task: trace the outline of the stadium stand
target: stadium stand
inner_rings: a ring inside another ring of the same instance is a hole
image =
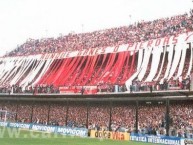
[[[13,101],[1,101],[0,105],[0,109],[5,109],[11,112],[16,112],[15,116],[10,116],[9,121],[13,121],[17,122],[28,123],[32,122],[38,124],[51,125],[73,127],[88,127],[88,129],[101,130],[109,130],[125,132],[135,132],[136,126],[135,127],[136,117],[136,105],[133,105],[134,101],[118,101],[114,102],[112,106],[112,111],[109,102],[105,102],[91,101],[90,103],[82,102],[70,102],[69,104],[58,102],[47,102],[43,101],[39,102],[35,101],[31,102],[27,101],[19,101],[21,102]],[[138,117],[139,121],[138,132],[143,134],[160,135],[166,135],[166,106],[165,101],[157,101],[140,101]],[[192,109],[193,111],[192,101],[182,100],[172,100],[170,106],[170,136],[179,136],[192,135],[193,120]],[[1,113],[1,120],[3,119]]]
[[[192,136],[193,126],[192,100],[179,101],[171,100],[169,117],[166,116],[167,107],[164,99],[160,101],[154,100],[152,101],[142,100],[137,107],[135,100],[117,101],[103,101],[104,96],[99,96],[104,94],[115,95],[114,99],[126,91],[131,97],[138,98],[140,94],[149,96],[158,97],[153,93],[158,93],[159,97],[165,97],[171,91],[177,97],[191,93],[191,75],[193,72],[193,52],[192,43],[193,20],[192,12],[168,18],[165,18],[147,22],[143,21],[129,26],[127,26],[80,34],[71,34],[55,38],[48,38],[37,40],[30,39],[16,49],[0,59],[0,91],[1,95],[12,97],[7,99],[1,98],[0,105],[0,110],[7,110],[14,113],[9,115],[9,121],[72,127],[82,127],[97,130],[108,130],[126,132],[138,132],[144,134],[163,135],[167,134],[167,125],[170,125],[169,135],[174,136],[182,137]],[[67,95],[68,97],[62,95],[63,101],[47,101],[47,99],[44,95],[53,97],[52,99],[58,99],[59,93]],[[98,98],[94,95],[94,99],[84,98],[84,94],[99,94]],[[38,99],[38,95],[45,97],[40,102]],[[22,95],[27,95],[28,98],[21,99]],[[80,97],[87,101],[79,101]],[[175,94],[176,90],[180,90],[181,92]],[[30,96],[37,97],[30,100]],[[148,47],[142,45],[146,42]],[[4,121],[2,113],[0,117]],[[159,42],[162,41],[163,46]],[[159,94],[161,92],[165,94]]]
[[[183,39],[187,35],[186,39],[192,36],[192,12],[167,18],[159,19],[152,21],[144,21],[133,24],[133,25],[109,29],[86,33],[76,34],[70,34],[65,36],[61,36],[55,39],[53,38],[48,38],[37,40],[30,39],[0,60],[0,65],[2,69],[0,92],[5,93],[31,93],[35,94],[40,93],[55,93],[64,92],[73,93],[77,92],[81,94],[82,86],[88,86],[83,88],[85,93],[110,92],[118,91],[114,89],[116,84],[120,93],[127,90],[138,91],[152,91],[170,89],[190,89],[190,74],[192,74],[192,47],[191,42],[187,44],[180,44],[183,34]],[[149,49],[144,47],[143,43],[147,42],[149,47],[155,41],[157,45],[163,38],[164,48],[162,48],[158,45],[154,48]],[[117,53],[104,53],[110,47],[115,51],[124,48],[125,51],[121,51]],[[96,53],[100,50],[101,51],[100,55],[83,56],[86,54],[93,54],[93,49]],[[148,62],[143,61],[140,68],[140,62],[144,57],[147,57]],[[80,56],[74,55],[77,51],[82,54]],[[127,86],[123,85],[128,81]],[[161,51],[153,51],[156,49]],[[72,54],[72,58],[68,56]],[[157,59],[158,55],[161,58]],[[135,49],[134,44],[136,44]],[[132,47],[130,51],[130,46]],[[175,49],[175,47],[180,49]]]

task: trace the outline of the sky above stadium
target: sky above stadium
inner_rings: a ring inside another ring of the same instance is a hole
[[[0,56],[1,56],[25,42],[29,38],[35,39],[39,39],[49,37],[56,37],[60,35],[65,35],[72,32],[78,33],[92,31],[97,30],[128,25],[142,20],[151,20],[159,18],[164,17],[172,16],[178,14],[182,14],[189,11],[193,6],[192,0],[0,0]]]

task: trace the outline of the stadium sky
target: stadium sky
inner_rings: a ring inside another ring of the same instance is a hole
[[[65,35],[71,32],[79,33],[103,29],[108,28],[121,26],[128,25],[135,22],[143,20],[149,20],[156,19],[162,17],[172,16],[178,14],[182,14],[189,11],[193,6],[192,0],[0,0],[0,56],[1,56],[25,42],[29,38],[37,39],[41,38],[50,37],[56,37],[60,35]]]

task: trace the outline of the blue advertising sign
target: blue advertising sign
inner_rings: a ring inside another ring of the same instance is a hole
[[[5,127],[9,126],[8,125],[8,122],[0,122],[0,126]]]
[[[52,133],[58,133],[64,135],[78,136],[83,137],[87,137],[88,135],[88,129],[84,128],[74,128],[64,127],[52,126],[37,124],[33,124],[21,123],[5,122],[0,122],[0,126],[6,127],[19,128],[32,130],[39,131],[47,132]]]
[[[151,143],[163,144],[170,145],[181,145],[181,138],[177,137],[161,136],[145,135],[132,133],[130,136],[130,140],[135,141],[137,141]]]
[[[30,129],[31,128],[31,124],[23,123],[9,123],[7,127],[19,128],[26,129]]]
[[[87,137],[88,135],[88,130],[85,128],[74,128],[62,127],[58,127],[57,129],[57,133],[59,133],[65,135],[79,136],[83,137]]]
[[[50,132],[51,133],[52,131],[52,133],[56,132],[55,129],[56,131],[56,127],[54,126],[41,125],[37,124],[33,124],[31,128],[33,130],[41,131]]]

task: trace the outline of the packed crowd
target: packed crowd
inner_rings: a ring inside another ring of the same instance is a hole
[[[9,121],[24,122],[29,123],[31,122],[39,124],[52,125],[74,127],[88,127],[88,129],[103,130],[108,130],[128,132],[134,132],[136,123],[136,106],[132,104],[122,103],[114,103],[111,110],[110,104],[92,103],[88,104],[84,103],[73,102],[69,104],[63,103],[54,102],[50,103],[42,102],[35,103],[25,102],[6,102],[2,101],[0,104],[0,110],[6,110],[11,112],[7,118]],[[166,106],[164,102],[160,101],[161,102],[147,102],[139,104],[138,117],[138,132],[143,134],[147,134],[162,135],[166,134]],[[193,138],[193,110],[192,101],[180,101],[170,103],[170,111],[169,115],[170,129],[169,134],[174,136]],[[1,112],[1,120],[5,119]]]
[[[89,120],[89,124],[88,128],[91,129],[95,129],[99,130],[101,129],[108,130],[109,126],[110,116],[110,110],[108,106],[109,105],[98,105],[100,104],[96,105],[94,103],[91,107],[90,105]]]
[[[135,106],[133,105],[126,105],[128,104],[120,105],[121,104],[114,106],[112,109],[112,121],[111,128],[113,131],[117,131],[117,130],[125,132],[125,131],[130,132],[134,131],[135,129]]]
[[[164,91],[171,90],[190,90],[191,82],[190,77],[187,77],[187,78],[180,81],[179,82],[179,78],[178,80],[172,80],[174,79],[168,80],[170,81],[165,80],[161,83],[157,81],[155,82],[146,82],[146,83],[142,81],[133,81],[132,85],[130,87],[130,92],[147,91],[153,92],[154,91],[161,91],[166,90]]]
[[[70,127],[86,127],[87,113],[87,109],[86,104],[82,104],[74,102],[72,103],[74,104],[70,104],[68,110],[68,117],[67,126]],[[78,110],[80,111],[77,111]]]
[[[133,81],[132,85],[130,87],[130,91],[131,93],[136,92],[143,92],[147,91],[151,92],[155,91],[159,91],[178,90],[190,90],[190,79],[189,78],[183,79],[181,83],[177,80],[166,81],[162,83],[156,82],[147,82],[147,83],[139,81]],[[21,93],[37,95],[40,94],[59,94],[60,92],[60,87],[42,86],[32,87],[31,85],[28,89],[24,89],[23,91],[23,88],[16,85],[12,86],[14,87],[0,87],[0,93],[5,94],[21,94]],[[125,85],[114,85],[106,83],[104,83],[97,86],[97,90],[96,92],[100,94],[101,93],[111,93],[126,92],[127,90]],[[89,90],[86,91],[83,89],[87,86],[78,86],[84,88],[73,93],[83,94],[88,94]],[[64,86],[67,87],[69,86]]]
[[[51,53],[67,51],[75,51],[79,50],[92,48],[112,46],[137,42],[144,41],[148,40],[172,35],[176,35],[187,32],[193,30],[193,22],[192,11],[190,15],[187,13],[167,18],[158,19],[153,21],[143,21],[136,23],[132,25],[114,28],[97,31],[85,33],[75,34],[71,33],[67,35],[56,38],[48,38],[35,40],[33,39],[29,39],[23,44],[19,46],[14,50],[6,56],[13,56],[28,55],[44,53]]]

